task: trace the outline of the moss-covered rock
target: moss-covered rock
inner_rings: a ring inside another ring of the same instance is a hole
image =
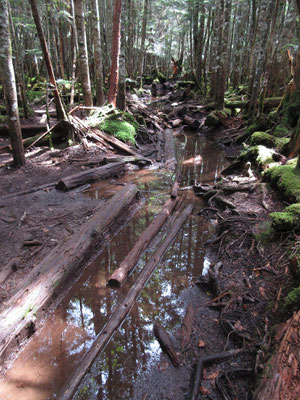
[[[293,160],[293,163],[286,165],[280,165],[270,168],[264,172],[264,177],[274,186],[279,190],[282,195],[284,199],[290,202],[300,202],[300,176],[299,172],[295,168],[295,164],[296,160]]]
[[[249,160],[254,164],[261,168],[265,168],[266,167],[274,162],[273,157],[273,153],[274,155],[275,151],[266,147],[261,145],[256,145],[258,146],[252,146],[247,149],[240,154],[238,158],[239,161],[245,162]]]
[[[110,134],[122,141],[125,142],[129,141],[130,143],[135,144],[136,128],[130,123],[126,121],[116,120],[112,120],[108,119],[101,123],[99,127],[105,132]]]
[[[275,147],[275,138],[271,135],[267,133],[258,131],[256,132],[254,132],[251,137],[251,145],[254,146],[259,145],[263,145],[267,147]]]
[[[282,212],[275,212],[270,214],[270,215],[272,219],[272,226],[279,232],[295,230],[298,231],[300,230],[300,203],[295,203],[288,207]]]
[[[209,127],[213,127],[217,126],[220,122],[219,118],[217,114],[217,111],[212,111],[214,112],[209,113],[205,121],[205,125]]]

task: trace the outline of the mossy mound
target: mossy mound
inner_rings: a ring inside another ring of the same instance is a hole
[[[276,212],[269,214],[272,219],[272,225],[274,229],[279,232],[285,232],[294,230],[299,232],[300,228],[300,203],[296,203],[288,207],[282,212]]]
[[[258,131],[256,132],[254,132],[251,137],[251,144],[252,146],[261,145],[268,147],[275,147],[275,138],[271,135],[267,133]]]
[[[212,111],[214,112],[209,113],[205,121],[205,125],[209,127],[213,127],[217,126],[220,122],[219,118],[216,111]]]
[[[280,165],[270,168],[264,172],[264,177],[274,186],[279,190],[282,195],[284,199],[290,202],[300,202],[300,173],[295,169],[295,165],[296,159],[294,162],[288,165]]]
[[[266,147],[261,145],[256,145],[258,146],[252,146],[247,149],[240,154],[238,158],[238,160],[244,162],[249,160],[256,165],[261,168],[264,168],[274,162],[273,157],[273,153],[274,155],[275,151]]]
[[[99,125],[100,129],[101,129],[105,132],[110,134],[122,141],[125,142],[129,141],[130,143],[135,144],[136,128],[130,122],[118,120],[112,120],[108,119]]]

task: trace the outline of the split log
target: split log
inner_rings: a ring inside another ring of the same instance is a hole
[[[194,315],[194,309],[193,307],[190,303],[187,308],[186,314],[183,320],[181,328],[181,351],[185,351],[190,341],[190,337],[192,332],[192,326]]]
[[[193,206],[189,205],[182,211],[177,211],[172,217],[174,221],[170,230],[138,277],[135,283],[112,313],[108,321],[96,338],[92,346],[78,366],[73,372],[65,384],[57,399],[61,400],[70,400],[75,393],[76,390],[81,381],[95,360],[104,348],[115,331],[121,324],[129,312],[137,297],[143,288],[145,284],[159,263],[161,258],[174,239],[192,210]]]
[[[152,222],[141,235],[139,239],[131,250],[122,262],[117,270],[109,277],[108,282],[109,286],[119,286],[123,283],[130,273],[135,267],[139,259],[146,248],[152,239],[156,236],[160,229],[174,209],[179,199],[169,199],[165,204],[159,214],[154,218]]]
[[[253,398],[256,400],[279,400],[283,399],[288,400],[300,399],[300,354],[299,356],[300,340],[299,334],[300,326],[300,311],[296,311],[293,315],[286,323],[282,325],[276,335],[276,339],[280,344],[270,361],[266,365],[266,370],[264,376],[261,380],[259,385],[254,394]]]
[[[218,360],[223,360],[234,356],[242,352],[244,350],[242,349],[234,349],[228,351],[211,355],[203,357],[198,361],[197,366],[195,377],[193,390],[191,400],[196,400],[199,392],[199,388],[200,386],[203,373],[203,369],[205,365],[214,362]]]
[[[177,161],[176,163],[175,146],[173,132],[171,129],[166,129],[164,132],[164,136],[165,138],[164,143],[165,161],[165,167],[171,170],[174,170],[176,167]]]
[[[99,168],[93,168],[64,178],[57,183],[56,188],[63,191],[69,190],[75,187],[89,183],[99,180],[106,179],[113,176],[119,175],[125,173],[126,169],[126,165],[123,161],[118,163],[113,163],[98,167]]]
[[[67,283],[74,274],[78,273],[78,269],[91,258],[91,254],[103,244],[103,238],[112,228],[113,223],[127,212],[129,206],[137,199],[138,191],[137,187],[131,184],[126,186],[118,192],[90,219],[86,222],[78,232],[73,235],[62,240],[25,278],[18,290],[4,305],[1,310],[0,317],[0,360],[3,361],[10,347],[20,342],[20,335],[26,334],[26,327],[34,325],[35,315],[41,313],[59,291],[63,285]]]
[[[156,337],[163,351],[170,359],[175,367],[178,367],[180,364],[180,360],[179,356],[176,352],[173,344],[171,339],[169,335],[160,323],[155,323],[153,329],[154,334]]]
[[[199,121],[196,119],[192,118],[188,116],[186,116],[184,117],[184,121],[191,129],[196,130],[198,130],[200,126],[200,121]]]

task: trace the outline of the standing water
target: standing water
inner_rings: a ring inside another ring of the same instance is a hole
[[[177,156],[181,161],[183,196],[187,203],[194,202],[194,211],[164,256],[144,288],[127,317],[93,365],[77,391],[75,398],[79,400],[88,399],[110,400],[129,399],[182,399],[189,386],[187,373],[178,372],[161,353],[161,349],[153,333],[153,324],[158,321],[175,337],[183,318],[188,304],[193,304],[195,309],[203,300],[201,292],[192,282],[209,267],[209,255],[204,244],[214,230],[214,221],[205,219],[196,214],[204,206],[189,187],[194,180],[204,183],[213,183],[225,163],[224,154],[214,144],[198,135],[177,136],[176,145]],[[110,185],[101,183],[94,186],[87,194],[98,198],[110,195],[125,181],[134,181],[146,199],[144,207],[114,239],[88,268],[54,313],[46,322],[41,332],[29,342],[0,383],[0,400],[36,400],[55,399],[67,379],[90,347],[119,301],[128,291],[141,269],[151,257],[151,247],[143,256],[134,272],[123,287],[119,289],[111,289],[106,286],[107,277],[116,269],[169,196],[173,175],[169,172],[162,169],[155,171],[145,170],[128,173],[125,177]]]

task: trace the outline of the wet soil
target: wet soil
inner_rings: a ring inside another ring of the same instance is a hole
[[[278,241],[265,250],[258,246],[253,236],[270,212],[282,208],[276,194],[269,191],[266,198],[269,210],[263,209],[261,192],[241,193],[226,197],[236,205],[236,210],[205,210],[209,206],[194,194],[192,187],[193,182],[214,184],[220,172],[227,164],[225,152],[210,141],[205,130],[203,134],[187,133],[176,138],[177,159],[181,161],[181,193],[186,203],[194,202],[193,213],[151,277],[128,316],[84,379],[75,397],[79,399],[191,399],[196,365],[199,358],[236,348],[242,348],[244,352],[233,358],[213,363],[205,368],[199,391],[199,398],[216,399],[226,398],[251,399],[255,383],[254,375],[258,376],[265,353],[270,349],[270,340],[267,331],[277,315],[278,297],[287,261],[284,247]],[[0,259],[3,266],[16,257],[16,270],[1,287],[2,307],[24,276],[64,237],[73,233],[102,203],[127,182],[137,183],[146,201],[145,206],[115,238],[87,269],[81,278],[65,296],[58,308],[43,323],[43,328],[34,335],[0,383],[0,400],[55,399],[65,381],[90,347],[120,298],[125,294],[150,255],[146,252],[134,273],[121,290],[109,289],[106,285],[106,278],[120,263],[151,219],[159,210],[169,194],[174,174],[159,166],[155,169],[128,172],[125,177],[65,193],[49,189],[0,201],[0,222],[2,249]],[[5,166],[0,169],[1,197],[35,186],[58,181],[61,177],[81,170],[72,159],[99,157],[99,150],[87,153],[79,145],[66,150],[57,150],[52,153],[43,149],[36,149],[26,167],[18,170]],[[154,322],[160,322],[171,335],[175,348],[182,356],[182,365],[176,369],[162,351],[153,333]],[[193,307],[192,333],[184,349],[181,348],[182,337],[180,329],[188,305]],[[219,262],[222,263],[217,277],[218,291],[214,292],[207,282],[207,271]],[[221,379],[222,371],[229,371],[233,369],[249,371]],[[26,240],[36,240],[41,243],[34,247],[22,246]],[[216,137],[225,135],[222,130],[208,133]]]

